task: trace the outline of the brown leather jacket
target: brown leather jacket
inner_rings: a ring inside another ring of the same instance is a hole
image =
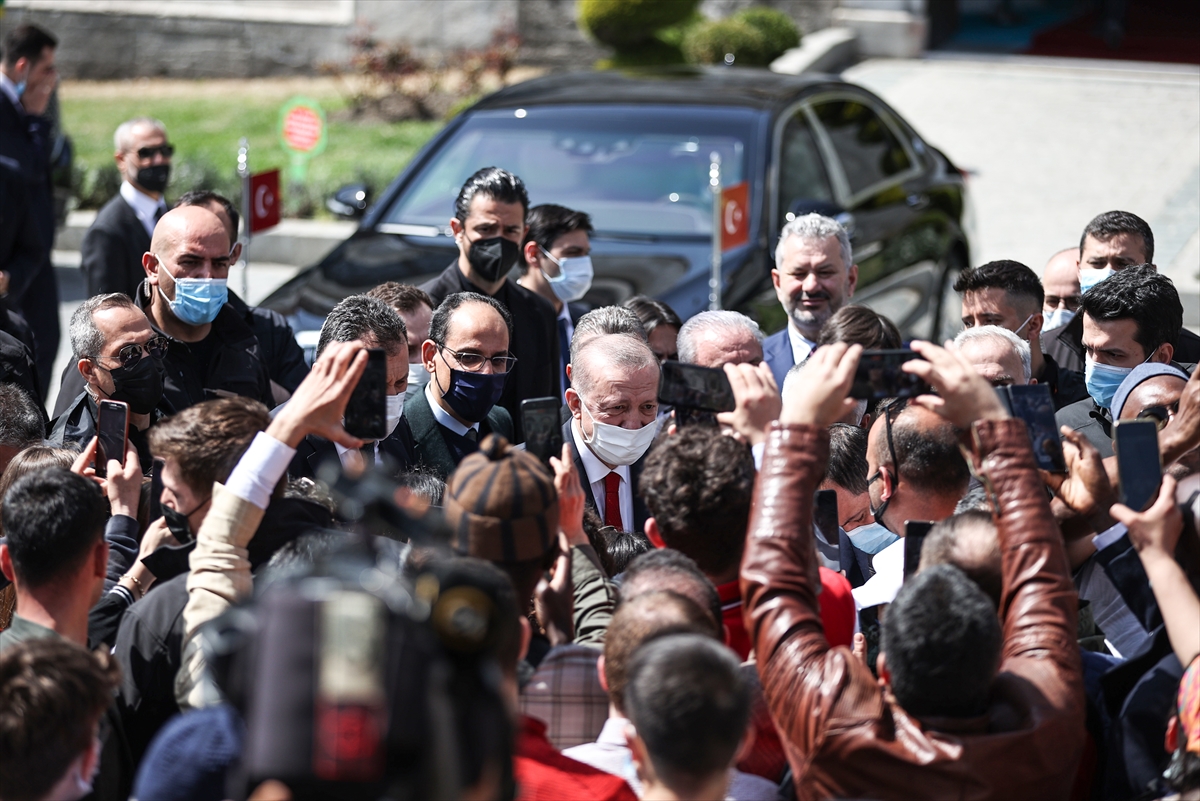
[[[998,501],[998,526],[1003,576],[1001,618],[1004,642],[987,714],[976,719],[918,720],[908,715],[847,647],[830,648],[824,636],[814,589],[816,552],[811,541],[813,496],[828,461],[828,432],[815,426],[775,426],[770,433],[762,463],[741,574],[746,623],[755,644],[762,684],[794,774],[798,799],[859,797],[879,799],[1060,799],[1068,797],[1085,740],[1083,692],[1079,652],[1075,640],[1077,601],[1060,533],[1052,517],[1022,422],[979,422],[971,429],[975,452]]]

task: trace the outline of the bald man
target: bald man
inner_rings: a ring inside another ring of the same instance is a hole
[[[1081,299],[1081,290],[1079,278],[1079,250],[1073,246],[1057,252],[1047,263],[1044,270],[1042,283],[1045,291],[1043,310],[1045,321],[1042,333],[1063,327],[1076,315]]]

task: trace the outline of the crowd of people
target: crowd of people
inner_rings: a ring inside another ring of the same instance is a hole
[[[788,324],[772,336],[737,311],[706,311],[686,320],[651,297],[589,309],[591,223],[585,211],[531,202],[519,176],[489,166],[461,186],[450,222],[458,258],[421,287],[388,282],[339,301],[326,316],[310,366],[283,317],[240,300],[225,283],[239,252],[237,208],[213,191],[190,191],[169,209],[164,199],[173,151],[161,122],[141,117],[120,125],[113,140],[123,184],[85,236],[82,265],[90,295],[70,318],[71,356],[52,415],[44,407],[57,299],[37,282],[50,253],[37,226],[7,215],[17,195],[36,219],[44,180],[35,121],[53,72],[54,37],[25,25],[9,32],[0,55],[0,113],[14,113],[23,153],[0,152],[6,212],[0,224],[0,800],[365,798],[675,799],[1200,798],[1200,338],[1183,327],[1179,292],[1154,266],[1152,229],[1131,212],[1101,213],[1038,274],[1018,261],[990,261],[957,277],[964,330],[951,342],[906,341],[894,322],[853,300],[859,277],[847,231],[819,213],[790,220],[780,234],[771,278]],[[1146,507],[1132,509],[1112,443],[1123,421],[1153,421],[1163,476]],[[664,362],[715,368],[727,379],[735,407],[709,418],[659,404]],[[1065,467],[1045,471],[1027,426],[1002,399],[1006,387],[1048,386]],[[913,350],[902,370],[929,390],[875,401],[851,395],[863,351]],[[347,409],[371,356],[383,357],[382,434],[367,440],[348,432]],[[521,402],[549,399],[562,451],[535,456]],[[98,447],[99,406],[109,400],[128,406],[125,453]]]

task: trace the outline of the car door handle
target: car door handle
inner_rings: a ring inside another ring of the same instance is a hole
[[[907,196],[906,203],[909,207],[915,210],[923,209],[929,205],[930,201],[929,197],[924,194],[912,194]]]

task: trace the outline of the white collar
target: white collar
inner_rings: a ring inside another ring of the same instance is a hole
[[[119,192],[121,196],[143,222],[148,220],[153,223],[157,211],[161,208],[165,208],[165,201],[161,198],[156,200],[137,189],[129,181],[122,181]]]
[[[605,722],[599,735],[596,740],[596,744],[615,745],[627,748],[627,741],[625,735],[625,725],[630,722],[627,718],[610,716]]]
[[[619,465],[611,469],[597,457],[583,439],[581,428],[578,420],[573,418],[571,428],[576,449],[580,456],[589,485],[601,482],[611,472],[616,472],[628,486],[631,479],[630,465]]]
[[[816,343],[808,339],[801,333],[796,328],[789,319],[787,328],[789,340],[792,350],[794,363],[799,364],[804,361],[815,347]]]
[[[17,107],[24,110],[16,91],[16,84],[6,75],[0,71],[0,91]]]
[[[469,430],[479,431],[479,422],[467,427],[457,420],[438,404],[434,392],[436,388],[436,380],[432,378],[426,385],[424,389],[428,403],[437,423],[460,436],[466,436]]]

